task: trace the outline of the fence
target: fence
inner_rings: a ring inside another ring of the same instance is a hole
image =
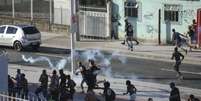
[[[7,92],[0,92],[0,101],[46,101],[48,100],[45,100],[42,96],[40,100],[38,98],[38,97],[33,94],[29,94],[28,96],[29,97],[25,99],[25,97],[23,98],[16,94],[10,94]]]
[[[52,20],[49,18],[52,18],[52,4],[51,0],[47,1],[48,0],[0,0],[1,1],[0,10],[0,15],[12,16],[14,18],[31,18],[29,19],[33,20],[33,18],[40,19],[47,19]]]
[[[53,0],[0,0],[1,4],[0,5],[0,15],[7,16],[9,16],[13,18],[26,18],[31,20],[32,21],[35,19],[42,19],[48,21],[49,21],[50,24],[54,23],[57,24],[66,25],[70,25],[70,9],[68,8],[61,7],[57,7],[57,8],[53,6],[54,4]]]

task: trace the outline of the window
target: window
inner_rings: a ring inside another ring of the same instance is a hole
[[[165,21],[169,21],[178,22],[179,20],[179,12],[177,11],[173,11],[165,10],[164,15],[164,19]]]
[[[93,7],[104,7],[105,9],[106,5],[106,0],[79,0],[79,4],[82,6]]]
[[[180,21],[180,17],[179,19],[180,14],[179,16],[180,6],[178,5],[173,5],[165,4],[164,7],[164,19],[165,21],[178,22]]]
[[[17,28],[12,27],[8,27],[6,34],[16,34],[17,30]]]
[[[125,16],[128,17],[138,17],[138,6],[137,2],[126,2],[124,3],[125,11]]]
[[[0,34],[3,34],[5,30],[6,27],[4,26],[5,27],[0,27]]]
[[[23,28],[24,34],[32,34],[41,33],[34,27],[25,27]]]

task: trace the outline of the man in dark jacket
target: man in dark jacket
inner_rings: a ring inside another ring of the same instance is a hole
[[[25,74],[22,73],[21,76],[20,84],[21,88],[21,92],[20,90],[21,94],[21,98],[29,99],[28,98],[28,82],[26,78],[25,79]]]
[[[69,89],[70,95],[70,99],[73,100],[73,95],[74,97],[76,82],[75,84],[74,80],[72,80],[70,75],[67,75],[67,88]]]
[[[105,101],[115,101],[116,94],[115,93],[110,87],[110,83],[109,82],[105,82],[104,85],[104,89],[103,94],[105,98]]]
[[[172,82],[171,84],[170,82],[171,93],[170,91],[169,101],[181,101],[180,96],[180,94],[179,89],[174,85],[176,84]]]
[[[61,70],[59,70],[60,75],[59,80],[60,78],[60,86],[59,84],[60,88],[62,88],[66,86],[66,78],[67,80],[66,73],[65,75],[62,68]]]
[[[48,75],[46,74],[46,70],[43,70],[43,71],[39,79],[39,83],[40,81],[41,83],[40,87],[36,89],[35,93],[38,97],[38,95],[41,91],[43,95],[47,100],[47,95],[48,81]]]

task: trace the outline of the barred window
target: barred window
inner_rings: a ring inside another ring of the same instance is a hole
[[[179,20],[179,11],[175,11],[165,10],[164,13],[164,19],[165,21],[169,21],[178,22]]]
[[[126,2],[124,3],[125,11],[125,16],[128,17],[138,17],[138,6],[137,2]]]
[[[173,5],[165,4],[164,7],[164,19],[165,21],[178,22],[180,21],[180,17],[179,19],[180,13],[179,14],[180,9],[180,6],[178,5]]]

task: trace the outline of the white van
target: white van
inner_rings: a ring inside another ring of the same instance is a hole
[[[37,28],[31,25],[1,25],[0,28],[0,45],[8,46],[12,46],[15,50],[20,51],[25,48],[29,46],[30,46],[34,49],[36,50],[40,47],[41,41],[41,34],[37,29]]]

